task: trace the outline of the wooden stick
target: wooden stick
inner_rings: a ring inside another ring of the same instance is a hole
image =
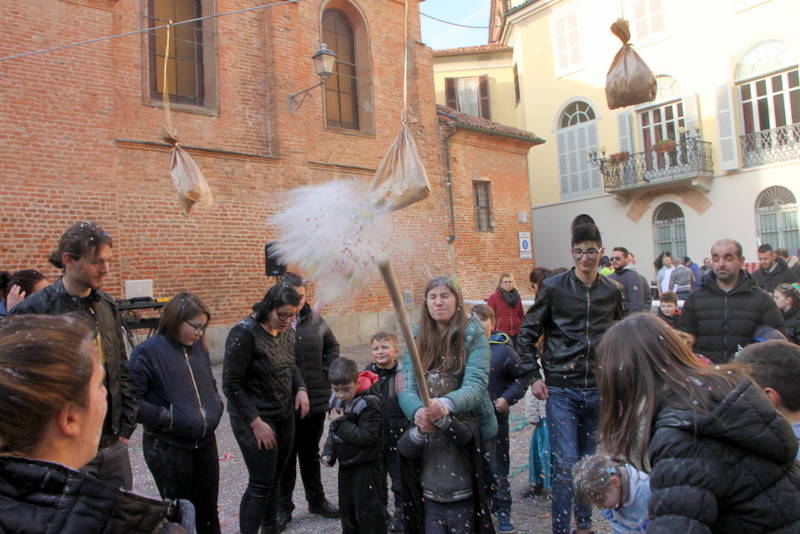
[[[400,324],[400,328],[407,345],[411,361],[413,366],[419,394],[424,406],[427,407],[430,405],[430,398],[418,350],[410,327],[407,318],[395,276],[389,260],[379,261],[378,266],[385,283],[389,292],[396,315]]]

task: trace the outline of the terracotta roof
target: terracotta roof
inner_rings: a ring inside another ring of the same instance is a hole
[[[513,47],[496,44],[488,44],[484,45],[445,49],[433,50],[434,57],[467,55],[482,54],[506,51],[512,51]]]
[[[512,138],[530,142],[534,145],[544,144],[545,140],[540,138],[531,132],[502,124],[480,117],[468,115],[450,107],[441,105],[437,105],[437,113],[439,120],[458,128],[482,132],[489,134]]]

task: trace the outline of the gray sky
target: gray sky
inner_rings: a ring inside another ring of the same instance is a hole
[[[448,21],[470,26],[481,26],[485,27],[489,25],[489,18],[490,0],[426,0],[420,4],[420,12]],[[442,49],[486,44],[488,40],[488,29],[468,29],[438,22],[421,15],[421,22],[422,40],[434,49]]]

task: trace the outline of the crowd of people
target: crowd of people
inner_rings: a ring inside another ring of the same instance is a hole
[[[135,347],[128,360],[116,303],[101,289],[112,259],[112,238],[94,223],[80,222],[66,229],[49,260],[63,273],[53,283],[36,271],[19,271],[0,277],[4,307],[0,321],[0,511],[0,531],[34,533],[58,524],[61,532],[218,532],[219,465],[215,433],[226,409],[248,473],[239,508],[239,530],[245,534],[278,534],[291,522],[298,463],[309,512],[340,519],[343,534],[396,532],[437,534],[512,533],[509,441],[511,407],[524,399],[531,428],[528,497],[551,499],[553,534],[591,534],[594,505],[617,532],[800,533],[800,346],[798,267],[767,245],[758,248],[759,268],[752,276],[745,268],[742,246],[729,238],[715,242],[702,266],[663,253],[656,264],[657,303],[630,250],[615,246],[606,264],[601,233],[593,223],[571,229],[572,268],[536,268],[529,274],[534,303],[526,310],[514,277],[504,272],[485,304],[466,307],[457,279],[437,276],[426,284],[418,323],[412,329],[420,357],[403,351],[394,332],[376,332],[371,340],[371,362],[363,369],[340,353],[339,343],[328,325],[307,301],[305,279],[287,272],[226,336],[221,387],[216,382],[205,337],[213,315],[198,295],[180,292],[163,308],[156,334]],[[143,453],[162,500],[134,495],[127,442],[138,423],[143,425]],[[321,469],[338,468],[337,506],[322,487]],[[327,439],[319,449],[328,419]]]

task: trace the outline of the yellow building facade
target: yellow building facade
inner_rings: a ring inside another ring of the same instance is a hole
[[[577,216],[589,215],[601,229],[607,249],[622,245],[635,252],[641,272],[650,279],[655,275],[651,263],[663,250],[701,262],[715,240],[726,237],[741,241],[747,260],[754,260],[758,244],[795,249],[800,246],[797,209],[800,169],[800,83],[798,76],[800,37],[796,29],[800,6],[795,0],[562,0],[492,0],[490,46],[511,49],[509,70],[517,75],[520,99],[513,99],[515,116],[509,123],[537,133],[548,142],[529,154],[534,250],[537,264],[553,267],[572,263],[568,253],[570,225]],[[605,87],[606,73],[621,43],[608,29],[620,15],[630,21],[633,46],[657,77],[658,92],[654,101],[613,111],[606,104]],[[440,52],[435,63],[437,98],[445,96],[441,73],[457,65]],[[480,62],[473,61],[471,70],[464,55],[455,72],[481,76]]]

